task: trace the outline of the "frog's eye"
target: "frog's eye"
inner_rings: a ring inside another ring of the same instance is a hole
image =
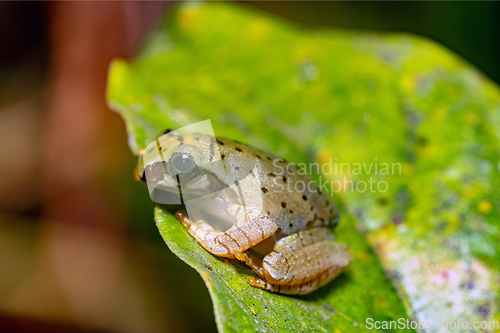
[[[191,171],[195,168],[196,168],[196,164],[192,156],[186,153],[178,153],[180,154],[175,154],[170,160],[170,167],[174,174],[178,174],[187,173]]]

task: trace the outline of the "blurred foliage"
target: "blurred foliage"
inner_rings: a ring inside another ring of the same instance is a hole
[[[427,1],[423,2],[369,1],[313,1],[296,1],[284,3],[279,1],[245,1],[254,6],[287,18],[302,24],[333,27],[347,29],[387,31],[403,31],[431,38],[450,49],[471,62],[496,82],[500,82],[500,65],[497,59],[500,52],[500,45],[499,22],[496,16],[500,9],[500,3],[492,1],[486,2]]]
[[[335,194],[346,213],[335,234],[350,247],[355,257],[352,267],[336,281],[307,297],[287,297],[252,288],[246,282],[248,270],[236,262],[226,262],[214,257],[193,241],[181,225],[162,207],[155,207],[155,217],[161,233],[171,250],[201,273],[212,295],[218,326],[221,331],[249,329],[275,331],[283,328],[334,331],[366,331],[365,319],[394,320],[407,316],[401,302],[359,230],[363,230],[414,318],[424,320],[438,315],[441,320],[499,320],[500,261],[499,198],[497,189],[500,184],[499,165],[500,95],[497,87],[457,57],[430,41],[402,34],[355,33],[343,31],[305,30],[234,4],[211,3],[207,4],[184,4],[171,14],[151,36],[139,57],[132,62],[115,61],[111,69],[108,94],[111,106],[122,114],[126,122],[131,149],[137,154],[165,128],[176,128],[210,118],[216,134],[249,143],[298,163],[312,162],[375,165],[401,165],[389,175],[378,172],[314,175],[321,183],[352,181],[355,185],[372,180],[377,184],[388,182],[387,191],[341,191]]]

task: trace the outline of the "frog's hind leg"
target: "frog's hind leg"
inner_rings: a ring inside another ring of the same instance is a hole
[[[249,251],[244,251],[246,252],[239,252],[235,253],[235,257],[239,260],[245,262],[245,264],[249,266],[254,272],[258,274],[259,277],[264,278],[264,275],[262,267],[262,260],[252,255]]]
[[[315,228],[290,235],[279,240],[272,251],[262,260],[262,271],[259,278],[250,277],[248,281],[251,285],[275,292],[286,294],[307,294],[319,288],[332,280],[345,270],[352,260],[352,256],[344,244],[336,243],[333,238],[333,234],[328,228]]]
[[[215,255],[225,257],[232,259],[238,254],[242,253],[251,247],[272,235],[276,232],[277,228],[276,224],[269,218],[256,210],[246,209],[237,220],[237,223],[225,232],[221,232],[214,230],[212,226],[206,222],[202,220],[195,223],[189,219],[186,211],[180,211],[176,212],[176,217],[184,226],[191,235],[207,250]]]

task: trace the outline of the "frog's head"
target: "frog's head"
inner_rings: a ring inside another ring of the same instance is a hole
[[[151,187],[156,188],[173,193],[177,193],[181,190],[183,196],[190,195],[198,197],[214,192],[214,179],[213,172],[207,171],[206,166],[221,159],[216,139],[212,136],[198,133],[175,135],[171,133],[167,133],[150,144],[139,158],[137,170],[137,177]]]

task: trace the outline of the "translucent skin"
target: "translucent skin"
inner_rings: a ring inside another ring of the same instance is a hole
[[[163,150],[163,155],[167,163],[171,151],[177,151],[186,147],[193,154],[190,144],[203,145],[206,149],[200,150],[196,157],[197,163],[204,164],[209,177],[205,176],[204,180],[195,178],[185,186],[190,193],[202,192],[207,191],[207,187],[216,189],[236,183],[248,175],[258,180],[261,191],[262,202],[260,208],[249,203],[241,204],[228,203],[226,209],[235,219],[234,225],[224,232],[217,230],[210,224],[202,220],[191,221],[184,210],[177,212],[176,217],[193,237],[207,250],[217,256],[241,260],[251,267],[258,277],[249,277],[249,284],[271,291],[286,294],[308,294],[331,281],[347,268],[353,258],[346,246],[335,242],[331,229],[339,221],[339,211],[328,195],[321,192],[318,186],[310,177],[290,163],[252,147],[225,138],[217,138],[216,143],[208,136],[194,133],[186,135],[176,135],[168,138],[168,151]],[[138,177],[146,182],[144,169],[153,163],[159,162],[140,159]],[[165,183],[170,185],[173,193],[178,189],[177,182],[172,179],[165,179]],[[218,196],[218,200],[225,201],[226,196]],[[213,160],[221,162],[210,164]]]

